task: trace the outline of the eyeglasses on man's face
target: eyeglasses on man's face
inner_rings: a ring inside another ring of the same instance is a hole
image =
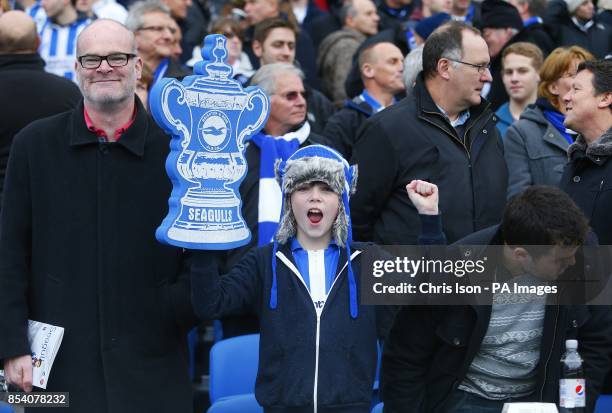
[[[477,69],[478,73],[482,75],[483,74],[487,71],[490,71],[490,64],[485,64],[479,65],[466,62],[449,58],[446,58],[447,60],[469,66]]]
[[[303,91],[291,91],[278,95],[289,101],[294,101],[298,99],[298,96],[301,96],[305,101],[306,99],[306,93]]]
[[[138,29],[136,30],[139,31],[152,31],[158,33],[160,33],[164,31],[164,30],[168,30],[173,36],[177,31],[175,27],[159,25],[153,25],[151,26],[145,26]]]
[[[108,55],[104,56],[92,55],[87,55],[79,56],[77,59],[83,68],[88,69],[97,69],[101,64],[105,59],[110,67],[121,67],[126,66],[130,58],[136,57],[136,54],[124,53],[115,53]]]

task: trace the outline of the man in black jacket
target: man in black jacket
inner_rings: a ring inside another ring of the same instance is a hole
[[[547,10],[544,20],[547,25],[552,29],[551,35],[558,46],[569,46],[576,45],[585,48],[598,58],[603,58],[611,52],[612,48],[612,28],[604,22],[599,20],[599,16],[595,12],[593,1],[589,0],[549,0]]]
[[[610,108],[612,104],[612,60],[601,60],[596,62],[584,62],[580,64],[571,90],[563,97],[567,110],[565,125],[580,134],[575,141],[568,149],[569,162],[564,172],[560,185],[580,207],[587,216],[590,225],[597,235],[601,244],[612,245],[612,223],[609,212],[612,207],[612,138],[612,114]],[[612,392],[612,370],[607,379],[606,392]]]
[[[70,392],[70,406],[46,411],[103,413],[114,412],[170,411],[186,413],[192,411],[192,391],[188,373],[187,332],[197,323],[190,302],[190,284],[187,258],[182,249],[163,245],[154,238],[155,230],[167,212],[171,184],[164,167],[169,151],[169,138],[153,121],[135,95],[136,82],[141,73],[142,61],[136,54],[135,40],[131,32],[116,21],[99,19],[83,30],[76,43],[78,60],[73,63],[84,100],[71,111],[36,121],[25,128],[14,138],[5,181],[4,206],[0,215],[0,333],[0,357],[3,361],[7,381],[27,391],[33,390],[32,361],[27,331],[28,319],[63,327],[65,331],[47,383],[47,391]]]
[[[482,14],[480,26],[485,40],[489,49],[489,54],[491,58],[490,71],[493,79],[490,86],[490,89],[486,95],[487,99],[492,104],[492,110],[495,111],[504,103],[508,100],[508,95],[505,89],[502,79],[502,57],[504,49],[515,41],[516,36],[523,29],[523,23],[517,9],[511,4],[503,0],[487,0],[482,3]]]
[[[490,295],[490,305],[426,306],[405,307],[397,316],[385,346],[382,361],[382,396],[386,412],[439,413],[500,412],[506,402],[523,401],[559,403],[560,361],[566,339],[577,339],[585,373],[587,411],[592,411],[610,362],[609,348],[612,344],[612,313],[609,306],[568,305],[564,300],[565,283],[556,283],[560,292],[548,298],[502,292]],[[584,215],[566,194],[553,187],[533,186],[512,199],[506,207],[501,224],[470,235],[457,243],[469,249],[481,244],[489,257],[494,248],[500,254],[495,266],[495,276],[509,281],[536,284],[579,274],[585,266],[575,264],[583,259],[578,247],[587,242],[588,225]],[[422,233],[434,242],[443,240],[438,204],[437,187],[427,182],[413,181],[407,187],[410,198],[421,215]]]
[[[518,38],[516,41],[529,42],[536,44],[542,51],[545,56],[549,54],[556,47],[550,35],[550,28],[544,24],[543,17],[546,12],[547,0],[510,0],[510,3],[516,7],[523,22],[523,30],[517,34]]]
[[[2,122],[0,122],[0,209],[2,197],[3,182],[11,144],[15,135],[24,127],[35,120],[62,112],[73,108],[81,98],[81,94],[74,82],[44,71],[44,62],[37,51],[40,42],[38,38],[34,21],[25,13],[18,11],[10,11],[0,16],[0,91],[0,105],[3,109]]]
[[[423,70],[411,95],[398,103],[367,120],[358,136],[352,161],[359,165],[360,181],[351,205],[354,237],[360,240],[372,240],[381,244],[416,244],[419,224],[417,212],[405,196],[404,186],[413,179],[423,179],[432,181],[442,188],[441,207],[445,214],[444,230],[450,242],[499,222],[505,201],[507,174],[501,143],[489,105],[480,95],[484,84],[492,80],[488,70],[489,58],[487,46],[477,30],[463,23],[451,22],[437,29],[426,41],[423,53]]]
[[[326,126],[322,134],[327,138],[331,146],[338,150],[345,159],[350,159],[356,141],[357,133],[362,124],[372,115],[381,111],[396,102],[394,96],[404,91],[405,87],[402,79],[403,71],[403,57],[401,52],[394,44],[387,42],[381,42],[363,50],[358,58],[362,81],[365,86],[360,95],[350,100],[346,100],[343,108],[328,119]]]

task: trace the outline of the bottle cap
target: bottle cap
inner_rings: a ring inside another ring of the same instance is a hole
[[[578,341],[574,339],[569,339],[571,340],[566,340],[566,349],[569,350],[576,350],[578,347]]]

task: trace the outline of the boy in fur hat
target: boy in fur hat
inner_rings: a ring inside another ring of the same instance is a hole
[[[260,320],[260,360],[255,390],[256,398],[266,412],[369,412],[377,360],[377,339],[391,313],[388,309],[359,305],[358,290],[360,271],[360,255],[364,244],[352,243],[349,204],[349,197],[356,184],[356,168],[351,166],[335,151],[323,145],[311,145],[298,150],[285,162],[277,165],[277,175],[283,194],[283,206],[279,228],[273,243],[250,251],[227,275],[219,276],[213,251],[196,252],[192,269],[192,299],[196,313],[203,319],[217,318],[250,310],[256,311]]]

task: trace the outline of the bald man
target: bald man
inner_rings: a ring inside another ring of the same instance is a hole
[[[169,148],[169,138],[155,124],[135,95],[136,81],[141,76],[142,62],[137,55],[133,34],[121,24],[111,20],[100,19],[88,26],[77,39],[74,69],[85,100],[71,111],[33,123],[15,137],[6,177],[4,209],[0,215],[0,339],[0,357],[4,362],[7,381],[27,391],[32,389],[32,363],[26,332],[27,318],[66,328],[63,340],[49,377],[47,391],[70,392],[70,407],[57,412],[117,413],[150,412],[192,412],[191,386],[188,374],[186,333],[196,322],[191,309],[189,275],[183,250],[162,245],[154,237],[155,230],[166,214],[168,196],[172,189],[164,167]]]
[[[74,108],[80,99],[81,95],[76,85],[64,78],[48,73],[44,71],[44,62],[37,52],[39,41],[34,21],[25,13],[20,11],[9,11],[0,16],[0,91],[0,107],[2,107],[2,122],[0,122],[0,210],[2,197],[4,177],[11,144],[16,133],[33,121],[42,118]]]
[[[345,159],[351,159],[359,128],[368,118],[396,102],[394,97],[404,91],[405,87],[403,81],[403,56],[401,50],[391,42],[380,42],[366,47],[359,53],[358,63],[364,88],[360,94],[351,100],[347,100],[342,109],[329,118],[323,134],[329,140],[330,144],[342,154]]]

